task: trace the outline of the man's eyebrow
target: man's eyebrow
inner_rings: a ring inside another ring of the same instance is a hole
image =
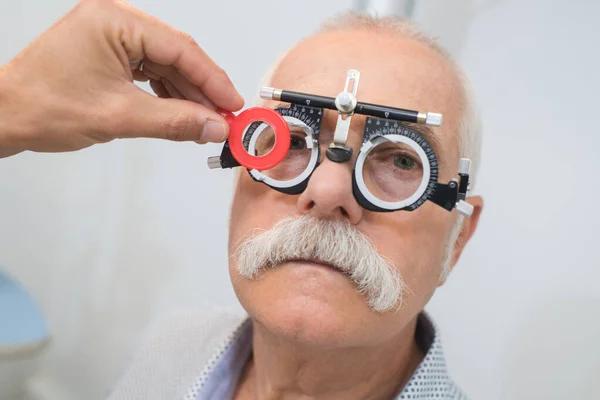
[[[272,106],[272,109],[290,108],[292,105],[291,103],[281,102],[277,102],[273,108]]]
[[[399,122],[400,125],[408,129],[410,129],[420,134],[431,146],[435,152],[438,157],[440,156],[441,145],[440,141],[438,137],[432,130],[429,126],[422,124],[413,123],[409,122],[405,122],[401,121],[403,122]]]

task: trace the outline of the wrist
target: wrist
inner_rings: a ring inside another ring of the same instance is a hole
[[[14,91],[6,66],[1,66],[0,69],[0,158],[5,157],[19,153],[25,149],[20,146],[22,134],[19,129],[19,125],[16,121],[19,110],[15,109],[14,99],[13,95]]]

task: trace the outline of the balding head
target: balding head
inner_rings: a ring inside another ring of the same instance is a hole
[[[306,68],[306,62],[299,58],[297,51],[304,49],[305,45],[318,47],[320,42],[335,35],[350,37],[353,45],[349,47],[349,51],[357,51],[359,42],[353,39],[360,37],[367,40],[366,46],[375,53],[381,52],[391,57],[399,55],[390,53],[398,46],[385,47],[385,43],[394,42],[398,43],[410,41],[414,43],[414,48],[420,47],[437,55],[441,74],[436,77],[441,87],[449,88],[453,96],[452,101],[456,110],[456,119],[450,122],[448,115],[444,115],[444,123],[452,123],[461,157],[472,159],[471,178],[471,189],[474,189],[481,158],[481,144],[482,128],[480,118],[470,83],[461,67],[457,63],[435,40],[426,34],[410,21],[397,16],[390,16],[379,18],[356,12],[348,12],[326,20],[317,32],[280,57],[269,69],[261,81],[261,86],[274,86],[273,80],[277,71],[286,64],[296,62],[299,68]],[[430,68],[425,71],[424,80],[436,80],[435,71]],[[401,61],[394,74],[402,74]],[[263,103],[257,97],[256,103]],[[407,104],[399,107],[410,108]],[[324,54],[332,58],[333,54]],[[379,43],[378,38],[384,40]],[[400,92],[398,98],[403,97]]]

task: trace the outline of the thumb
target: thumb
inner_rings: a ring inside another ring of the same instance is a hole
[[[193,141],[203,144],[209,142],[219,143],[224,141],[229,136],[229,126],[219,114],[197,103],[186,100],[171,98],[162,98],[156,97],[138,88],[128,93],[128,100],[123,109],[119,111],[123,116],[121,125],[116,127],[118,137],[123,138],[148,137],[177,141]]]

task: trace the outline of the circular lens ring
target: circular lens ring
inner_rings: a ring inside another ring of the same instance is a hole
[[[362,145],[356,161],[354,172],[354,178],[357,186],[365,200],[377,208],[388,211],[404,209],[415,208],[422,204],[429,194],[428,188],[432,187],[438,175],[433,173],[427,153],[422,146],[407,136],[396,134],[389,134],[371,139]],[[408,145],[417,153],[422,163],[423,169],[423,176],[420,184],[418,188],[409,198],[396,202],[392,202],[381,200],[370,192],[364,180],[363,173],[364,163],[369,153],[374,150],[377,146],[386,142],[401,143]]]
[[[250,170],[255,169],[260,171],[271,169],[280,163],[286,157],[290,144],[290,132],[287,123],[281,115],[275,111],[271,109],[263,107],[251,107],[236,116],[232,112],[218,111],[223,116],[230,126],[229,145],[232,155],[241,165]],[[242,137],[247,127],[256,122],[263,122],[269,124],[273,129],[276,137],[276,141],[274,146],[269,153],[263,156],[255,156],[248,153],[244,148],[242,141]]]
[[[271,187],[282,189],[286,189],[294,187],[304,182],[314,170],[318,162],[319,154],[320,150],[318,144],[313,143],[314,137],[314,133],[312,128],[302,121],[294,117],[288,116],[283,116],[286,122],[302,129],[306,135],[306,139],[307,147],[311,147],[311,157],[306,168],[305,168],[301,174],[289,180],[282,181],[271,178],[264,173],[257,170],[251,170],[250,173],[255,179],[261,181]],[[252,137],[249,144],[248,152],[251,152],[255,150],[254,146],[255,146],[258,135]],[[262,128],[258,127],[255,132],[262,132]]]

